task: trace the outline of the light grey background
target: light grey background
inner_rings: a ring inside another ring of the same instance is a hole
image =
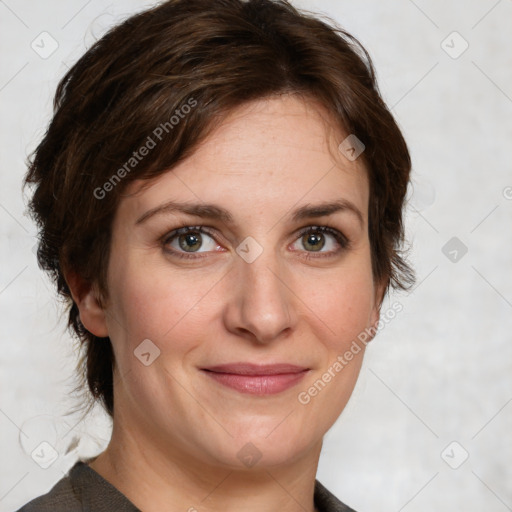
[[[386,325],[368,348],[361,376],[349,405],[326,437],[317,478],[341,499],[359,511],[512,511],[512,222],[512,0],[430,1],[386,0],[296,0],[294,5],[332,16],[367,47],[375,62],[381,90],[404,132],[413,156],[414,172],[407,217],[408,236],[413,245],[411,259],[418,273],[418,284],[411,294],[394,294],[382,309],[399,300],[404,310]],[[1,178],[0,200],[1,260],[0,272],[1,386],[0,421],[2,452],[0,459],[0,511],[11,511],[50,488],[79,457],[101,452],[109,437],[109,423],[100,412],[81,424],[78,415],[64,415],[75,403],[72,394],[76,347],[66,332],[52,285],[38,268],[33,251],[35,228],[26,216],[21,187],[25,159],[41,137],[50,118],[52,96],[59,78],[108,26],[152,2],[87,0],[0,1]],[[60,456],[47,470],[39,467],[30,456],[31,451],[43,440],[53,445]],[[452,236],[457,240],[443,249]],[[59,46],[51,55],[52,43]]]

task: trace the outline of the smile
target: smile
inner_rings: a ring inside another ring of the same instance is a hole
[[[306,368],[293,365],[284,364],[270,365],[256,365],[249,363],[234,363],[236,364],[221,365],[202,369],[203,373],[218,383],[243,393],[258,395],[268,395],[280,393],[290,388],[299,383],[310,370]]]

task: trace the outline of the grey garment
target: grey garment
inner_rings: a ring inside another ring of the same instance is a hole
[[[78,461],[69,471],[67,476],[58,481],[48,493],[34,499],[16,512],[141,512],[138,508],[128,500],[126,496],[104,479],[101,475],[91,468],[83,461]],[[319,512],[356,512],[342,503],[321,484],[316,479],[314,495],[314,503]]]

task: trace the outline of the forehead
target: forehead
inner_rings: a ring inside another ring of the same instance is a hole
[[[124,206],[138,212],[153,207],[158,203],[176,199],[197,202],[217,202],[228,208],[248,210],[253,206],[266,209],[270,204],[290,208],[294,205],[344,198],[358,205],[365,217],[368,203],[368,190],[367,173],[361,158],[351,162],[338,149],[338,145],[347,135],[336,125],[332,115],[316,102],[296,96],[287,95],[254,101],[243,105],[226,115],[193,154],[172,169],[149,181],[137,180],[127,187],[128,197],[123,198]]]

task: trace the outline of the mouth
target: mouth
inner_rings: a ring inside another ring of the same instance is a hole
[[[303,379],[310,370],[309,368],[288,364],[257,365],[250,363],[231,363],[200,369],[204,374],[218,383],[222,385],[236,390],[242,393],[257,395],[268,395],[280,393],[294,386]]]

